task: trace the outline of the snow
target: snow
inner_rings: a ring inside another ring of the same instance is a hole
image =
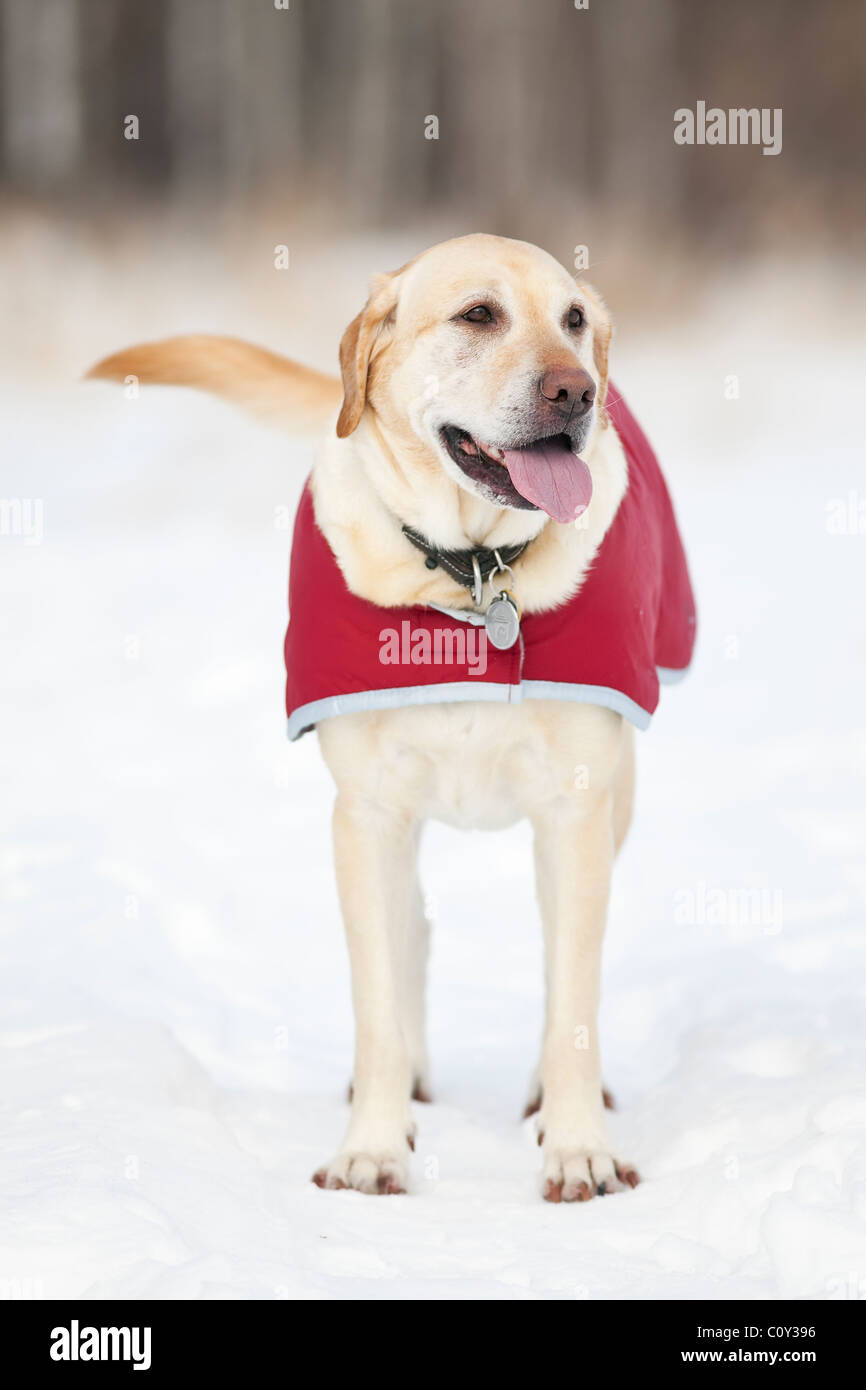
[[[483,838],[432,826],[423,858],[436,923],[430,999],[435,1104],[421,1108],[411,1196],[381,1199],[315,1189],[309,1177],[341,1139],[352,1053],[348,973],[330,865],[331,786],[313,737],[289,746],[283,736],[281,654],[288,548],[286,521],[310,462],[310,447],[263,430],[207,399],[155,390],[131,402],[112,389],[5,375],[3,496],[44,499],[42,543],[4,534],[2,552],[2,1080],[0,1296],[337,1299],[862,1298],[866,1295],[866,1045],[862,932],[866,884],[864,535],[828,530],[836,501],[864,506],[857,397],[862,371],[816,352],[805,365],[801,340],[756,313],[749,332],[708,297],[682,331],[622,340],[615,375],[663,456],[689,550],[702,623],[698,656],[687,682],[665,691],[652,730],[639,737],[639,810],[617,873],[606,952],[603,1025],[606,1082],[617,1098],[614,1139],[645,1179],[635,1192],[571,1208],[541,1203],[533,1124],[518,1122],[540,1037],[541,952],[526,826]],[[725,399],[727,375],[738,376],[739,399]]]

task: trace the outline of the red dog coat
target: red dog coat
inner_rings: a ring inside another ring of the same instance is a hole
[[[624,446],[628,464],[628,486],[618,511],[577,594],[550,612],[524,615],[517,644],[503,652],[489,643],[476,615],[461,619],[432,607],[383,608],[351,593],[315,517],[309,483],[304,488],[295,523],[290,572],[290,618],[285,641],[288,735],[295,740],[326,717],[358,711],[464,700],[514,702],[529,698],[588,702],[616,710],[641,729],[648,726],[659,699],[659,682],[681,677],[690,663],[695,637],[695,608],[685,557],[666,485],[651,446],[621,397],[611,388],[606,406]]]

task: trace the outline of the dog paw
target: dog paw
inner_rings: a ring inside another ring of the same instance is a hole
[[[333,1190],[350,1189],[373,1195],[393,1195],[406,1193],[408,1189],[408,1158],[392,1152],[377,1153],[354,1151],[340,1152],[329,1164],[316,1171],[312,1180],[320,1188]]]
[[[617,1159],[606,1150],[594,1150],[545,1148],[542,1181],[542,1197],[550,1203],[589,1201],[592,1197],[622,1192],[637,1186],[640,1180],[636,1170],[632,1166]]]

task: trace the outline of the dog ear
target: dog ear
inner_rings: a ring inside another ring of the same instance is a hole
[[[605,407],[608,383],[608,368],[609,349],[612,333],[612,323],[606,307],[600,295],[590,286],[583,282],[578,282],[579,288],[592,307],[593,351],[594,364],[599,377],[598,400],[601,424],[606,425],[608,417]]]
[[[400,272],[379,274],[373,280],[369,297],[363,310],[348,326],[341,341],[339,354],[344,396],[337,424],[337,434],[341,439],[351,434],[358,426],[366,403],[368,375],[372,351],[384,324],[392,316],[397,304],[397,282]]]
[[[598,391],[599,409],[602,424],[606,425],[608,421],[606,405],[608,382],[608,369],[609,347],[612,335],[612,325],[606,314],[594,327],[593,346],[594,363],[599,374],[599,387]]]

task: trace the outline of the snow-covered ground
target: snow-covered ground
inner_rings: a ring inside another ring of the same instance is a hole
[[[866,535],[850,523],[866,505],[858,395],[863,373],[837,335],[834,354],[816,352],[811,330],[755,310],[745,324],[722,296],[677,330],[620,343],[615,376],[660,451],[677,503],[699,598],[701,644],[691,678],[665,694],[651,732],[639,737],[639,810],[617,874],[604,972],[605,1077],[619,1104],[612,1131],[645,1180],[636,1192],[569,1208],[540,1202],[533,1126],[518,1121],[541,1029],[541,951],[526,827],[482,839],[433,826],[423,856],[435,921],[430,1014],[436,1103],[419,1108],[412,1195],[384,1200],[315,1189],[309,1177],[340,1140],[352,1052],[348,975],[329,859],[330,783],[312,736],[290,747],[283,738],[281,654],[289,535],[285,527],[311,454],[204,398],[154,390],[131,402],[109,387],[41,384],[6,372],[2,497],[43,499],[42,534],[2,536],[2,684],[0,1296],[540,1299],[866,1297],[866,982],[863,965],[866,732]],[[138,336],[126,323],[101,348]]]

